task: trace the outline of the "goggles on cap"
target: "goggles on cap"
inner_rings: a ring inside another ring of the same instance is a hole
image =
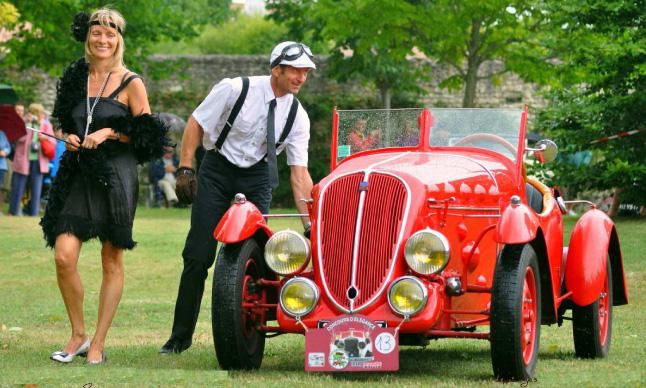
[[[293,43],[288,45],[283,48],[280,55],[271,62],[271,68],[273,68],[279,64],[284,60],[291,61],[295,60],[302,56],[303,54],[307,55],[311,59],[313,59],[313,55],[311,49],[307,46],[301,43]]]

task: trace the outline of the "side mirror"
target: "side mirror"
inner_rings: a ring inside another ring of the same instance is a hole
[[[555,160],[558,153],[558,146],[551,140],[547,139],[543,139],[536,143],[536,148],[526,148],[526,152],[533,152],[536,158],[542,163],[549,163]]]

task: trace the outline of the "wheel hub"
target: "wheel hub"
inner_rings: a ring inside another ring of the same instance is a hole
[[[534,346],[536,338],[536,287],[534,273],[531,267],[528,267],[525,274],[522,299],[521,304],[522,311],[521,316],[521,325],[523,336],[521,340],[522,344],[522,353],[525,364],[529,364],[532,359],[534,351]]]

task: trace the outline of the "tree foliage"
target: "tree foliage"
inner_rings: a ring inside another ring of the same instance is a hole
[[[564,76],[564,85],[550,93],[550,106],[541,113],[538,123],[539,128],[551,134],[569,153],[591,149],[596,156],[588,166],[576,173],[572,173],[572,165],[565,160],[555,166],[556,173],[555,183],[573,187],[577,190],[620,188],[624,189],[622,197],[636,204],[646,204],[646,148],[645,133],[604,142],[590,143],[596,139],[636,129],[644,129],[643,111],[646,104],[646,2],[642,0],[633,1],[613,0],[572,0],[564,3],[554,1],[550,6],[554,24],[561,26],[560,33],[551,43],[551,49],[564,60],[558,71]]]
[[[203,54],[268,54],[275,45],[279,42],[287,39],[287,29],[283,26],[277,25],[274,21],[266,19],[260,15],[250,15],[240,14],[235,17],[217,26],[213,26],[207,27],[203,33],[193,41]]]
[[[269,17],[287,25],[291,34],[299,40],[311,39],[320,44],[330,43],[333,47],[329,61],[329,75],[340,81],[355,79],[372,82],[381,93],[384,107],[390,107],[392,92],[414,91],[418,90],[418,81],[425,77],[419,68],[411,66],[407,58],[412,54],[413,45],[411,39],[411,20],[416,8],[407,2],[396,0],[270,0],[267,7],[272,11]]]
[[[508,72],[515,72],[527,80],[546,82],[550,76],[547,52],[541,45],[542,36],[553,26],[546,22],[547,14],[540,0],[524,0],[513,2],[513,8],[507,0],[482,0],[352,0],[348,1],[330,0],[271,0],[268,6],[274,12],[269,16],[288,25],[290,31],[323,42],[332,42],[334,48],[331,60],[332,75],[337,79],[360,78],[374,82],[383,93],[391,88],[412,89],[426,76],[425,69],[411,67],[409,59],[415,46],[431,59],[454,69],[455,74],[441,80],[440,86],[464,90],[463,107],[475,106],[478,81],[492,79]],[[488,73],[481,72],[483,63],[491,60],[499,60],[502,66]]]
[[[539,0],[523,0],[511,2],[504,0],[424,0],[411,2],[417,3],[415,25],[417,30],[415,44],[431,58],[452,68],[455,74],[443,80],[439,86],[464,89],[463,107],[475,107],[477,85],[480,80],[494,79],[510,72],[516,73],[528,81],[547,82],[551,77],[548,52],[542,45],[543,38],[550,33],[553,27],[548,21],[549,14]],[[498,60],[502,66],[484,71],[481,67],[486,61]]]
[[[8,2],[4,1],[0,1],[0,29],[9,29],[13,27],[18,20],[20,16],[19,12],[17,10],[14,5]]]
[[[225,19],[229,12],[228,7],[230,0],[186,0],[179,2],[164,0],[140,0],[136,1],[120,0],[107,1],[97,0],[10,0],[21,15],[22,26],[17,34],[5,45],[9,50],[2,62],[3,66],[17,66],[23,70],[33,66],[54,74],[59,74],[62,68],[75,59],[83,55],[83,45],[75,41],[70,32],[70,27],[73,17],[77,12],[84,11],[90,12],[106,5],[122,13],[127,23],[124,35],[127,49],[126,56],[126,64],[136,70],[140,70],[144,59],[149,54],[150,46],[163,38],[177,40],[185,37],[197,35],[197,27],[206,23],[215,23]]]

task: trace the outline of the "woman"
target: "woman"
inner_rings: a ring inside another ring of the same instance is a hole
[[[73,31],[76,39],[85,42],[85,57],[71,64],[66,70],[59,82],[53,116],[71,144],[63,156],[57,176],[52,187],[46,211],[41,223],[48,246],[54,247],[57,279],[72,328],[71,337],[63,349],[50,355],[52,360],[65,363],[72,361],[76,355],[87,355],[87,362],[94,365],[105,362],[104,345],[106,336],[121,297],[124,282],[123,249],[133,249],[136,243],[132,239],[132,228],[138,192],[137,164],[161,156],[168,141],[164,125],[156,118],[151,116],[145,88],[141,79],[123,65],[125,19],[117,12],[104,7],[90,15],[82,13],[75,17]],[[77,268],[79,254],[83,242],[96,237],[100,238],[103,273],[96,330],[91,343],[85,328],[83,313],[83,289]]]

